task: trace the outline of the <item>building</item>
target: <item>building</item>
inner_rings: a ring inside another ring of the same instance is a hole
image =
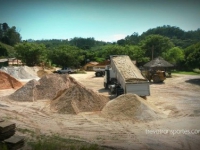
[[[0,67],[7,67],[9,63],[7,62],[9,62],[8,59],[0,59]]]
[[[22,64],[21,60],[19,60],[15,58],[3,58],[5,59],[0,59],[0,67],[6,67],[12,65],[19,66],[17,65],[22,65]]]
[[[110,61],[109,60],[105,60],[105,61],[100,63],[96,62],[88,62],[84,67],[83,66],[84,70],[89,71],[93,71],[93,67],[99,68],[103,68],[101,69],[106,68],[104,67],[110,64]]]

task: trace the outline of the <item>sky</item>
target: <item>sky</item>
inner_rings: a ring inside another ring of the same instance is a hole
[[[0,23],[6,22],[11,27],[15,25],[23,40],[32,39],[36,40],[47,39],[69,39],[76,37],[82,37],[84,38],[93,37],[97,40],[109,42],[113,42],[123,38],[136,32],[140,35],[141,34],[151,28],[155,28],[159,26],[168,25],[178,27],[185,31],[200,29],[200,0],[0,0]]]

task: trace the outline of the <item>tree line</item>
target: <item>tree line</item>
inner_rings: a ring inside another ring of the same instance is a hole
[[[101,62],[109,58],[110,55],[129,55],[132,60],[136,60],[138,67],[149,61],[153,58],[160,56],[176,66],[183,69],[189,69],[200,68],[200,29],[193,31],[184,31],[177,27],[167,25],[167,26],[158,27],[148,30],[140,35],[136,32],[130,35],[128,35],[123,39],[121,39],[116,42],[110,42],[98,41],[91,37],[88,38],[76,37],[70,39],[62,40],[58,39],[44,40],[36,40],[28,39],[30,40],[21,41],[20,35],[13,26],[11,29],[9,26],[5,24],[1,24],[1,35],[0,41],[9,45],[14,46],[14,55],[23,62],[30,66],[38,65],[42,63],[47,65],[55,64],[53,65],[62,66],[78,67],[82,66],[89,61],[94,61]],[[5,51],[3,52],[4,47],[0,45],[0,56],[6,55],[9,57],[10,53]],[[12,29],[14,37],[10,37],[5,33]],[[6,35],[8,39],[6,41]],[[14,43],[10,41],[16,41]],[[13,50],[12,53],[13,56]]]

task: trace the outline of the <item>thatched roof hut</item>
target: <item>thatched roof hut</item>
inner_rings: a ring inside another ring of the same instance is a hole
[[[161,57],[158,57],[149,62],[144,65],[145,68],[164,68],[173,67],[175,66],[166,61]]]

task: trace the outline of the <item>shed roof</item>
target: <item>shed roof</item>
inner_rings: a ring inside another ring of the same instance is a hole
[[[149,62],[144,65],[144,67],[172,67],[175,66],[170,63],[166,61],[161,57],[158,57]]]
[[[8,59],[0,59],[0,62],[8,62]]]

